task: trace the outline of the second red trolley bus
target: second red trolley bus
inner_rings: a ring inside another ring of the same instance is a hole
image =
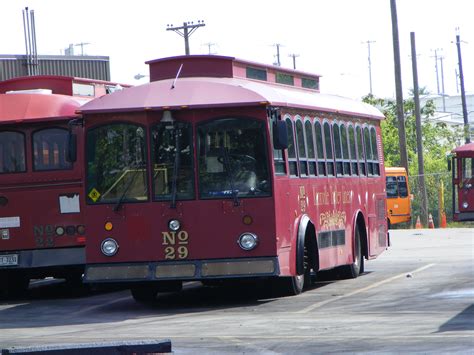
[[[359,102],[319,93],[319,76],[220,56],[185,56],[150,61],[150,83],[108,96],[85,105],[82,110],[86,132],[86,218],[88,227],[86,283],[124,283],[129,285],[136,301],[151,301],[160,290],[179,289],[185,280],[215,280],[249,278],[272,279],[286,294],[299,294],[310,282],[310,272],[338,268],[345,277],[357,277],[364,269],[364,259],[376,258],[388,246],[385,181],[380,124],[383,116],[377,109]]]

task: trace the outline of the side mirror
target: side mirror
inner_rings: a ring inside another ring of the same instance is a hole
[[[286,122],[284,121],[278,121],[273,124],[273,143],[274,149],[279,150],[285,149],[288,147],[287,130]]]
[[[67,157],[67,161],[71,162],[75,162],[77,159],[77,135],[70,130],[69,132],[68,139],[68,146]]]

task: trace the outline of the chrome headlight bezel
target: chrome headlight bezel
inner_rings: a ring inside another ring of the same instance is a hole
[[[113,256],[117,253],[119,249],[119,245],[115,239],[111,238],[107,238],[101,242],[101,252],[106,256]]]
[[[253,233],[247,232],[245,232],[240,235],[237,242],[240,248],[246,251],[254,250],[257,246],[259,241],[257,235]]]
[[[467,209],[469,206],[469,204],[466,200],[465,203],[464,201],[462,205],[464,209]]]

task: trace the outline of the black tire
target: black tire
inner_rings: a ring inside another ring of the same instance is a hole
[[[142,285],[138,286],[135,286],[130,289],[132,296],[136,302],[143,304],[149,304],[153,303],[156,299],[158,292],[158,287],[155,285]]]
[[[359,229],[356,227],[354,242],[355,242],[354,253],[354,262],[351,264],[342,266],[340,270],[341,272],[341,277],[349,279],[357,278],[360,274],[364,272],[364,258],[362,252]]]
[[[309,254],[308,249],[305,245],[304,249],[303,266],[303,274],[289,277],[284,277],[277,279],[279,288],[279,294],[286,296],[294,296],[300,294],[311,285],[312,281],[311,276],[311,267],[309,261]]]
[[[4,294],[7,298],[24,296],[29,288],[30,278],[22,272],[18,272],[16,273],[10,273],[3,275],[0,277],[2,285],[2,288],[4,288]]]

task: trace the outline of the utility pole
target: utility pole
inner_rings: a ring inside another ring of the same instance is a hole
[[[371,54],[370,45],[373,43],[375,43],[375,41],[371,41],[369,40],[365,42],[362,43],[366,43],[368,48],[368,60],[369,78],[369,82],[370,94],[372,94],[372,79],[371,62]]]
[[[84,54],[84,47],[85,45],[89,45],[91,43],[86,43],[82,42],[74,45],[76,46],[80,46],[81,48],[81,56],[85,55]]]
[[[462,106],[464,125],[465,143],[470,143],[470,129],[469,125],[467,108],[466,101],[463,72],[462,63],[461,49],[460,45],[461,41],[460,42],[459,27],[457,30],[458,32],[456,36],[456,41],[458,56],[459,71],[459,75],[461,94]]]
[[[416,125],[418,168],[418,177],[422,200],[421,207],[422,222],[426,227],[428,224],[428,208],[427,193],[425,184],[424,165],[423,151],[422,136],[420,107],[419,94],[419,90],[417,68],[416,48],[415,41],[415,32],[410,32],[411,43],[412,65],[413,75],[414,95],[415,111]]]
[[[443,64],[444,56],[441,55],[439,58],[440,62],[441,78],[441,92],[443,107],[443,112],[446,112],[445,92],[444,79],[444,73]]]
[[[208,48],[208,54],[210,55],[215,54],[214,52],[213,54],[211,49],[213,45],[214,47],[215,43],[208,42],[208,43],[203,44],[206,45]]]
[[[437,93],[440,94],[439,78],[438,65],[438,57],[437,53],[438,49],[434,49],[434,56],[433,56],[435,59],[435,69],[436,75],[437,89]]]
[[[293,69],[297,70],[296,69],[296,57],[299,57],[299,54],[289,54],[289,57],[292,57],[293,63]]]
[[[171,30],[177,33],[182,37],[184,38],[185,44],[185,53],[186,55],[190,55],[189,44],[189,38],[190,36],[197,28],[205,26],[204,21],[199,20],[197,24],[195,24],[192,22],[183,22],[183,25],[178,27],[173,27],[173,25],[168,23],[167,27],[167,31]]]
[[[273,45],[275,46],[277,50],[276,59],[277,57],[277,63],[276,61],[275,65],[280,66],[281,66],[280,57],[280,46],[282,45],[277,43]]]
[[[404,115],[402,86],[401,75],[401,69],[400,52],[398,30],[398,24],[396,6],[396,0],[390,0],[391,7],[392,27],[394,58],[395,75],[396,97],[396,101],[398,124],[398,128],[400,151],[400,164],[408,171],[408,159],[406,143],[405,122]]]

